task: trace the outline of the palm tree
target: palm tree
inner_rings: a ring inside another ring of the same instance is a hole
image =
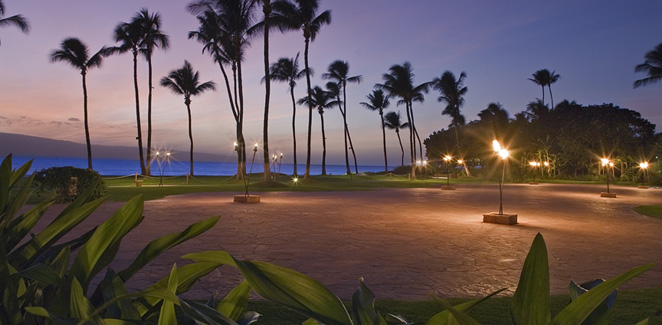
[[[137,59],[140,49],[141,35],[140,26],[128,23],[120,23],[114,30],[114,40],[121,45],[109,48],[107,54],[122,54],[131,51],[133,58],[133,76],[136,112],[137,134],[140,166],[141,170],[141,174],[146,175],[145,159],[144,158],[142,136],[141,117],[140,108],[138,82],[137,73]]]
[[[545,92],[544,89],[549,79],[549,71],[546,69],[541,69],[532,74],[533,78],[528,78],[528,81],[529,80],[540,86],[541,86],[542,92],[542,102],[544,103]]]
[[[503,136],[503,132],[508,127],[509,119],[508,112],[504,109],[500,103],[490,103],[487,108],[479,112],[478,115],[480,121],[485,122],[490,124],[495,138],[500,138]]]
[[[329,109],[338,104],[338,103],[332,100],[334,96],[330,93],[322,89],[317,85],[313,90],[309,102],[309,97],[305,97],[301,98],[298,102],[300,104],[306,104],[310,107],[316,107],[320,115],[321,121],[322,141],[323,145],[322,166],[322,175],[326,175],[325,160],[326,162],[326,142],[324,122],[324,110]]]
[[[401,123],[400,113],[398,111],[397,113],[393,112],[386,113],[384,124],[388,129],[394,129],[397,135],[401,149],[402,155],[401,162],[401,166],[404,166],[404,154],[405,156],[404,150],[399,132],[399,130],[405,128],[409,128],[409,123]]]
[[[199,0],[188,5],[188,10],[194,14],[198,14],[198,19],[201,25],[199,30],[200,34],[189,33],[189,37],[195,37],[205,44],[205,48],[212,54],[223,70],[221,62],[230,62],[233,70],[233,86],[234,105],[231,104],[236,125],[238,164],[238,171],[237,178],[243,178],[246,172],[246,148],[243,133],[244,107],[242,63],[245,48],[249,45],[248,39],[248,31],[254,24],[254,16],[255,0]],[[230,91],[225,71],[223,72],[229,95]],[[214,41],[214,45],[208,44]]]
[[[93,170],[92,163],[92,158],[88,119],[88,107],[87,103],[88,99],[86,81],[87,70],[92,68],[101,66],[104,53],[107,51],[105,47],[90,57],[89,51],[87,46],[77,38],[66,38],[61,44],[60,49],[55,50],[51,53],[50,58],[51,62],[56,62],[61,61],[69,64],[75,68],[80,69],[82,77],[82,82],[84,101],[84,125],[87,149],[88,165],[88,169]]]
[[[464,103],[464,95],[469,91],[467,87],[463,86],[463,82],[466,77],[466,73],[462,72],[457,80],[452,72],[448,71],[445,71],[440,78],[433,79],[432,84],[434,89],[440,91],[441,95],[438,99],[439,102],[444,102],[448,105],[442,110],[442,115],[449,115],[451,118],[451,126],[454,128],[456,140],[456,147],[460,152],[459,130],[465,123],[465,119],[461,112],[461,108]]]
[[[550,73],[548,82],[547,83],[550,95],[551,106],[552,110],[554,108],[552,91],[551,89],[551,85],[560,79],[560,75],[555,73],[555,70]]]
[[[394,65],[389,68],[389,73],[381,75],[385,83],[376,85],[377,88],[387,91],[391,97],[401,97],[397,105],[405,104],[406,108],[407,118],[410,132],[410,147],[411,169],[412,167],[411,177],[416,178],[415,174],[416,168],[415,164],[416,154],[416,138],[418,140],[422,158],[422,145],[415,126],[412,105],[414,101],[422,102],[424,98],[422,93],[427,92],[429,85],[427,82],[414,86],[413,82],[414,74],[410,62],[406,62],[402,65]]]
[[[662,81],[662,42],[652,50],[646,53],[644,63],[638,64],[635,68],[635,72],[643,72],[649,75],[645,78],[641,79],[635,81],[633,87],[637,88],[641,86],[645,86]]]
[[[383,142],[385,165],[385,172],[388,172],[387,152],[386,147],[386,138],[385,127],[384,114],[383,110],[389,107],[390,103],[389,98],[382,90],[373,90],[373,92],[365,97],[367,97],[369,102],[361,102],[360,104],[366,108],[372,111],[378,111],[380,117],[382,129],[383,137]]]
[[[351,142],[351,136],[349,135],[349,131],[347,123],[346,90],[346,83],[351,82],[360,83],[362,79],[360,75],[349,77],[348,78],[349,64],[345,61],[336,60],[329,65],[328,72],[322,75],[322,79],[335,81],[338,85],[339,90],[342,91],[343,97],[342,101],[343,105],[341,108],[339,105],[339,109],[343,118],[344,130],[345,157],[346,159],[347,174],[351,173],[349,165],[348,150],[348,137],[349,139],[349,147],[351,148],[354,160],[355,167],[355,171],[358,175],[358,168],[354,148]]]
[[[538,120],[545,117],[549,112],[549,107],[543,103],[540,99],[535,100],[537,101],[533,101],[527,104],[526,109],[526,115],[531,121]]]
[[[0,18],[0,27],[12,25],[18,27],[22,32],[27,34],[30,30],[30,26],[28,20],[21,15],[15,15],[5,18]],[[4,16],[5,12],[5,7],[2,1],[0,1],[0,17]]]
[[[296,81],[302,78],[306,72],[305,70],[299,70],[298,62],[299,52],[294,59],[286,58],[281,58],[270,66],[270,78],[276,81],[287,82],[289,85],[293,108],[292,127],[293,139],[293,146],[294,166],[293,175],[298,177],[297,166],[296,135],[296,102],[294,93],[294,89],[296,85]]]
[[[208,90],[215,90],[215,82],[209,81],[199,84],[199,73],[193,70],[191,64],[187,61],[185,61],[183,67],[179,69],[171,71],[167,76],[162,78],[160,82],[161,86],[165,87],[171,90],[173,93],[183,95],[188,114],[188,130],[190,142],[190,175],[194,175],[193,143],[191,110],[190,106],[191,102],[191,96],[197,96]]]
[[[319,4],[319,0],[294,0],[294,3],[289,0],[277,0],[272,5],[272,10],[273,14],[271,20],[278,23],[279,29],[301,30],[303,33],[305,47],[304,48],[304,59],[306,75],[308,103],[312,102],[311,95],[312,90],[311,86],[309,63],[309,43],[314,40],[322,25],[331,23],[331,10],[326,10],[317,15]],[[306,170],[304,175],[304,179],[308,179],[310,172],[311,144],[312,120],[312,111],[313,107],[309,105],[308,124],[308,136],[307,149]]]
[[[169,37],[161,29],[161,17],[158,13],[150,14],[146,8],[142,8],[132,19],[131,24],[137,25],[141,35],[139,46],[148,64],[148,106],[147,123],[148,127],[147,134],[146,157],[146,176],[151,174],[151,168],[152,130],[152,102],[153,80],[152,55],[155,48],[160,48],[166,51],[169,47]]]

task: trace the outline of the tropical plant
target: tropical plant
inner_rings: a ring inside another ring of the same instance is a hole
[[[94,54],[90,56],[89,50],[86,44],[76,38],[66,38],[61,44],[60,49],[54,50],[50,55],[51,62],[63,62],[67,63],[75,68],[79,69],[82,76],[84,119],[84,126],[86,142],[88,163],[88,169],[93,170],[92,157],[88,117],[88,100],[86,79],[87,73],[89,69],[101,66],[103,57],[108,50],[104,47]]]
[[[349,148],[351,148],[354,160],[355,172],[358,173],[358,167],[354,147],[351,142],[351,136],[349,135],[349,131],[347,123],[347,111],[346,86],[348,82],[355,83],[360,83],[362,79],[360,75],[348,77],[349,71],[349,65],[347,61],[336,60],[329,65],[327,73],[322,74],[322,79],[335,81],[338,86],[338,90],[342,92],[343,96],[342,103],[342,108],[339,104],[339,109],[343,118],[344,134],[345,156],[347,170],[347,174],[352,174],[349,166],[348,149],[348,137],[349,139]]]
[[[380,116],[382,130],[383,136],[383,142],[385,165],[385,172],[388,172],[388,166],[386,144],[385,122],[384,119],[384,109],[388,108],[390,105],[389,97],[381,90],[373,90],[372,94],[367,95],[368,102],[361,102],[360,104],[367,109],[373,111],[377,111]],[[404,150],[403,153],[404,156]]]
[[[165,50],[169,49],[169,37],[161,29],[161,17],[159,13],[150,14],[146,8],[142,8],[132,19],[131,24],[137,25],[142,35],[139,46],[148,64],[148,103],[147,126],[146,163],[146,175],[151,175],[152,146],[152,103],[153,81],[152,55],[155,48],[159,48]]]
[[[230,107],[235,121],[235,127],[236,137],[235,150],[237,153],[237,179],[243,179],[246,172],[246,154],[245,141],[243,135],[243,111],[238,103],[237,86],[238,81],[237,74],[237,60],[235,56],[235,51],[230,32],[226,30],[221,21],[222,17],[213,10],[211,5],[197,15],[199,26],[197,31],[190,31],[188,35],[189,39],[194,38],[199,42],[203,44],[202,52],[208,52],[214,61],[218,64],[224,79]],[[232,78],[233,82],[231,84],[224,66],[230,65],[233,73]],[[196,6],[192,9],[197,11]]]
[[[479,112],[478,115],[480,122],[487,123],[489,124],[492,133],[490,138],[496,138],[500,139],[503,138],[505,130],[508,128],[509,120],[508,112],[504,109],[500,103],[490,103],[487,108]]]
[[[554,108],[553,93],[552,95],[551,84],[552,84],[558,81],[559,78],[560,80],[560,75],[552,71],[550,74],[548,83],[547,84],[550,95],[551,108],[553,109]]]
[[[308,103],[311,103],[312,90],[310,78],[311,72],[309,62],[309,43],[315,39],[322,25],[330,24],[331,20],[331,10],[326,10],[317,15],[319,4],[319,0],[294,0],[294,2],[287,0],[277,0],[272,3],[272,15],[271,20],[276,23],[281,30],[301,30],[303,33],[305,47],[304,48],[304,62],[306,74]],[[306,170],[304,175],[304,179],[309,178],[310,173],[311,151],[312,117],[313,106],[309,106],[307,147]]]
[[[27,34],[30,30],[30,25],[27,19],[21,15],[16,15],[4,18],[1,18],[5,13],[5,7],[2,1],[0,1],[0,28],[1,27],[13,25],[20,29],[22,32]]]
[[[306,72],[305,70],[299,70],[298,62],[299,52],[294,59],[286,58],[281,58],[270,66],[270,78],[275,81],[288,82],[293,108],[292,121],[293,147],[293,153],[294,165],[293,176],[298,176],[297,166],[296,133],[296,102],[294,93],[294,89],[296,85],[296,81],[302,78]]]
[[[412,179],[416,177],[416,167],[415,163],[416,157],[416,139],[418,139],[420,153],[422,158],[422,143],[416,129],[412,105],[414,101],[422,102],[424,99],[423,92],[427,92],[429,85],[427,82],[414,86],[414,79],[413,69],[408,61],[401,65],[394,65],[389,68],[389,73],[382,75],[383,84],[377,84],[376,87],[387,91],[391,97],[397,97],[401,98],[397,104],[404,104],[406,108],[407,118],[410,132],[410,142],[411,174]]]
[[[466,95],[468,88],[462,85],[466,77],[466,73],[462,72],[457,80],[451,71],[445,71],[440,78],[433,79],[432,83],[432,87],[436,90],[440,91],[441,95],[437,101],[446,103],[446,107],[442,110],[442,115],[447,115],[451,117],[451,123],[448,127],[453,127],[456,135],[456,147],[459,153],[461,149],[459,137],[459,130],[465,123],[465,119],[461,112],[461,108],[464,103],[464,95]]]
[[[538,99],[535,101],[529,102],[526,107],[526,113],[527,117],[531,120],[539,120],[545,118],[550,111],[548,106],[544,104],[543,100]]]
[[[647,77],[642,79],[636,80],[633,85],[634,88],[637,88],[641,86],[645,86],[662,81],[662,42],[653,49],[646,53],[644,63],[638,64],[635,68],[635,73],[643,72],[647,74]]]
[[[50,191],[55,191],[55,203],[70,202],[93,185],[95,186],[89,199],[97,199],[106,196],[106,186],[101,176],[96,172],[92,170],[78,168],[69,166],[67,167],[52,167],[47,169],[43,169],[35,173],[35,181],[39,186],[39,191],[43,193]]]
[[[249,45],[248,38],[248,31],[254,24],[254,10],[257,2],[253,0],[198,0],[186,6],[190,12],[198,15],[198,19],[201,25],[199,31],[202,38],[198,38],[199,41],[206,43],[205,47],[214,55],[214,59],[221,65],[224,59],[229,59],[232,65],[233,71],[234,97],[234,106],[233,113],[236,123],[238,162],[238,178],[243,178],[246,172],[246,147],[243,135],[244,111],[244,103],[242,61],[245,48]],[[221,48],[226,56],[225,58],[219,57]],[[216,43],[212,46],[210,42]],[[189,32],[189,37],[193,36]]]
[[[197,96],[208,90],[215,90],[215,82],[209,81],[199,84],[199,73],[193,70],[191,64],[187,61],[185,61],[183,67],[179,69],[171,71],[167,76],[162,78],[160,84],[164,87],[170,89],[173,93],[183,95],[188,114],[188,127],[190,143],[190,175],[194,175],[193,158],[193,147],[192,125],[191,110],[190,106],[191,102],[191,96]]]
[[[401,149],[402,155],[401,162],[401,166],[404,166],[404,156],[405,154],[400,135],[399,130],[403,128],[409,128],[409,122],[403,123],[401,122],[400,113],[398,112],[390,112],[386,114],[384,124],[387,128],[395,130]]]
[[[537,70],[532,76],[534,78],[529,78],[529,80],[542,87],[542,100],[544,104],[544,89],[546,85],[549,89],[551,104],[551,108],[554,109],[553,98],[551,89],[551,85],[560,79],[560,75],[556,74],[555,71],[550,72],[550,71],[546,69]]]
[[[122,54],[131,51],[133,59],[133,78],[136,113],[137,136],[139,155],[139,161],[141,170],[141,174],[145,175],[147,174],[144,155],[140,107],[137,71],[137,60],[139,52],[143,50],[141,46],[142,37],[140,27],[136,24],[121,22],[114,28],[114,40],[120,44],[118,46],[110,47],[106,53],[107,55],[116,54]]]
[[[309,101],[309,97],[303,97],[297,102],[301,105],[305,104],[314,107],[316,107],[320,116],[321,122],[322,142],[323,146],[322,163],[322,175],[326,175],[326,164],[325,166],[326,158],[326,139],[325,134],[324,115],[324,110],[332,108],[334,105],[338,105],[337,101],[333,101],[333,95],[329,92],[324,90],[317,85],[313,90],[312,94],[311,101]]]

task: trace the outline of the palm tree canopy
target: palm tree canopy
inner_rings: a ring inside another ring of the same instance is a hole
[[[334,96],[331,92],[323,90],[320,86],[315,86],[311,92],[311,103],[308,102],[308,96],[303,97],[296,102],[300,105],[309,105],[309,107],[316,107],[321,114],[323,114],[323,110],[332,108],[338,104],[338,100],[334,100]]]
[[[367,109],[374,111],[379,110],[377,111],[382,111],[390,106],[389,96],[385,95],[384,90],[378,89],[373,91],[371,94],[367,95],[368,102],[361,102],[360,104]]]
[[[550,82],[551,78],[551,73],[546,69],[541,69],[534,72],[532,76],[534,78],[528,78],[528,81],[529,80],[542,87],[543,87],[547,86]]]
[[[51,62],[56,62],[61,61],[67,63],[76,68],[80,69],[83,75],[88,69],[101,66],[103,55],[106,50],[105,46],[101,50],[90,57],[88,47],[83,42],[76,38],[66,38],[61,44],[61,48],[52,52],[51,53],[50,58]]]
[[[28,33],[30,30],[30,26],[28,20],[21,15],[16,15],[5,18],[1,18],[5,13],[5,7],[1,0],[0,3],[0,27],[8,26],[12,25],[19,28],[23,33]]]
[[[635,81],[633,86],[636,88],[641,86],[645,86],[662,81],[662,42],[652,50],[646,53],[644,63],[640,64],[635,67],[635,72],[642,72],[647,73],[648,77],[641,79]]]
[[[462,85],[466,77],[466,73],[462,72],[457,80],[451,71],[445,71],[440,78],[435,78],[432,83],[434,89],[440,91],[441,95],[438,99],[439,102],[444,102],[448,105],[442,110],[442,115],[449,115],[452,120],[452,125],[465,125],[465,119],[460,110],[464,103],[464,95],[468,92],[468,88]]]
[[[389,73],[383,74],[382,78],[385,82],[382,84],[376,84],[376,87],[384,90],[390,94],[390,96],[400,97],[402,99],[396,103],[398,105],[410,102],[417,101],[422,102],[424,98],[423,96],[423,92],[427,93],[430,83],[423,83],[417,86],[414,86],[413,81],[414,76],[413,69],[408,61],[401,65],[394,65],[389,68]]]
[[[113,34],[114,41],[121,44],[117,45],[119,46],[112,47],[108,49],[108,54],[123,53],[130,51],[137,53],[140,51],[139,44],[141,40],[141,33],[139,28],[136,24],[124,23],[119,23],[115,28]]]
[[[531,102],[527,104],[526,109],[526,115],[529,119],[533,120],[537,120],[543,117],[548,114],[550,110],[547,105],[543,103],[541,99],[537,99],[536,101]]]
[[[405,122],[406,123],[401,123],[401,119],[400,114],[399,112],[390,112],[385,115],[385,119],[384,124],[387,128],[391,129],[395,129],[397,130],[409,127],[409,123]]]
[[[150,14],[146,8],[142,8],[131,20],[131,24],[135,25],[141,36],[138,46],[141,48],[141,51],[146,57],[150,56],[154,48],[168,49],[170,45],[168,35],[164,34],[161,28],[161,17],[159,13]]]
[[[353,76],[348,78],[349,70],[349,65],[347,61],[336,60],[329,65],[327,73],[322,74],[322,79],[327,80],[334,80],[339,83],[344,83],[352,82],[361,83],[362,79],[361,75]]]
[[[213,9],[209,8],[196,16],[199,23],[198,31],[190,31],[188,35],[189,39],[195,39],[203,45],[202,53],[208,52],[212,57],[214,62],[226,64],[235,61],[235,51],[233,48],[232,39],[230,33],[222,28],[219,16]]]
[[[304,38],[314,41],[322,25],[328,25],[331,21],[331,10],[326,10],[317,15],[319,4],[318,0],[277,0],[272,3],[272,15],[270,18],[274,25],[281,29],[281,31],[290,30],[303,30]]]
[[[507,112],[500,103],[490,103],[487,108],[479,112],[478,115],[481,121],[493,122],[500,126],[507,125],[509,117]]]
[[[270,78],[275,81],[288,82],[290,88],[294,88],[296,85],[296,81],[304,77],[306,73],[305,69],[299,70],[298,58],[300,57],[298,52],[294,59],[290,58],[281,58],[270,66]],[[312,68],[311,71],[312,76]]]
[[[187,101],[190,102],[190,97],[198,95],[208,90],[215,90],[215,83],[211,81],[205,82],[201,84],[199,82],[199,73],[193,70],[191,64],[186,60],[183,67],[179,69],[171,71],[167,76],[162,78],[160,82],[161,86],[168,88],[174,93],[184,95]]]

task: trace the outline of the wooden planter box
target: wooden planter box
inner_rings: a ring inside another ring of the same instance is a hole
[[[499,214],[496,212],[491,212],[493,213],[484,214],[483,217],[483,222],[486,223],[494,223],[499,224],[512,225],[517,224],[517,220],[518,216],[517,214]]]
[[[616,193],[608,192],[601,192],[600,195],[602,197],[612,198],[616,198]]]
[[[245,195],[235,195],[234,198],[234,202],[242,203],[246,203],[250,204],[259,203],[260,201],[260,196],[252,195],[247,196]]]
[[[443,186],[441,186],[441,190],[456,190],[456,187],[452,185],[447,186],[445,185]]]

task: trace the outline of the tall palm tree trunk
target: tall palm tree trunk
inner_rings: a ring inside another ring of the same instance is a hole
[[[296,142],[296,103],[294,93],[294,86],[293,88],[291,84],[290,89],[293,107],[292,125],[293,139],[293,159],[294,165],[293,174],[295,177],[298,176],[297,167],[297,154],[296,147],[297,149]]]
[[[325,161],[326,159],[326,143],[325,132],[323,114],[324,113],[320,113],[321,122],[322,140],[323,147],[322,162],[322,171],[321,175],[326,175]]]
[[[545,94],[544,96],[545,92],[544,87],[546,85],[541,85],[542,91],[542,101],[544,105],[544,100]]]
[[[351,171],[349,163],[348,146],[347,127],[345,114],[344,113],[339,101],[339,110],[343,119],[343,123],[344,143],[344,150],[346,165],[346,174],[349,175],[351,174]],[[339,97],[338,100],[340,101]]]
[[[419,151],[418,149],[418,151],[420,158],[421,162],[423,160],[422,147],[422,143],[420,139],[419,135],[415,126],[415,122],[413,108],[411,111],[411,119],[413,130],[413,131],[418,142]],[[414,152],[415,156],[416,154],[416,149]]]
[[[399,131],[399,129],[396,129],[396,133],[398,138],[401,149],[402,154],[401,155],[401,166],[404,166],[404,158],[405,154],[401,139]]]
[[[152,103],[153,81],[153,72],[152,65],[151,56],[148,52],[147,56],[148,68],[148,83],[149,87],[148,94],[148,129],[147,136],[146,159],[146,175],[149,176],[151,175],[151,166],[152,134]]]
[[[354,161],[355,171],[357,175],[358,173],[358,169],[356,157],[354,148],[349,131],[347,121],[346,114],[347,116],[347,111],[346,102],[347,104],[346,95],[346,81],[343,81],[343,107],[344,105],[343,114],[343,120],[346,136],[349,140],[349,148],[351,149]],[[347,154],[347,138],[345,142],[345,146],[346,156]],[[348,169],[349,171],[349,167],[348,165]]]
[[[309,104],[308,124],[307,147],[306,170],[305,169],[304,179],[308,179],[310,174],[311,152],[311,144],[312,122],[312,106]],[[305,38],[305,45],[304,58],[306,73],[307,89],[307,93],[308,103],[312,102],[311,95],[311,83],[309,69],[308,53],[309,49],[309,38]]]
[[[417,177],[416,176],[415,153],[414,152],[415,148],[413,130],[411,116],[410,111],[410,107],[409,103],[406,103],[406,107],[407,119],[410,127],[409,128],[409,133],[410,153],[411,169],[412,169],[411,173],[411,177],[413,178]]]
[[[270,82],[269,59],[269,18],[271,14],[271,4],[270,0],[263,0],[264,24],[264,59],[265,81],[265,102],[263,124],[263,147],[264,169],[264,180],[268,182],[271,178],[270,161],[268,142],[268,119],[269,113],[270,91]]]
[[[228,98],[231,108],[236,124],[239,122],[238,115],[235,104],[233,98],[228,76],[223,66],[222,62],[219,61],[218,63],[224,79],[226,85],[226,89],[228,94]],[[235,150],[237,153],[237,180],[243,179],[242,167],[241,160],[241,150],[238,129],[236,126],[237,147],[236,145]]]
[[[349,141],[349,147],[352,152],[353,158],[354,159],[355,173],[358,174],[358,170],[357,161],[355,153],[354,148],[351,137],[348,127],[346,127],[346,131],[347,137]]]
[[[86,73],[82,71],[82,83],[84,99],[84,125],[86,141],[87,150],[88,164],[88,169],[93,171],[92,163],[91,144],[89,131],[88,118],[88,109],[87,104],[88,100],[86,82]]]
[[[144,157],[143,152],[142,138],[141,121],[139,98],[138,82],[137,73],[137,54],[139,54],[135,51],[133,52],[134,78],[134,86],[136,106],[137,130],[137,135],[139,155],[140,166],[142,175],[146,175],[146,170]]]
[[[243,86],[242,73],[242,69],[241,60],[238,60],[237,62],[238,94],[239,92],[238,103],[238,114],[239,118],[238,129],[238,133],[240,138],[241,158],[242,169],[242,173],[246,174],[246,151],[245,140],[243,134],[244,107]],[[239,53],[237,53],[237,57],[240,57]]]
[[[384,150],[385,168],[385,172],[388,172],[387,152],[386,147],[386,139],[385,124],[384,120],[383,111],[384,110],[380,109],[379,112],[381,120],[382,129],[383,133],[383,146]]]
[[[550,109],[554,109],[553,98],[551,87],[551,84],[548,84],[548,88],[550,93],[550,98],[551,104]]]
[[[193,176],[194,174],[194,163],[193,150],[194,148],[192,132],[192,121],[190,105],[190,99],[186,97],[185,102],[185,103],[187,107],[188,117],[188,127],[190,143],[190,175]]]

